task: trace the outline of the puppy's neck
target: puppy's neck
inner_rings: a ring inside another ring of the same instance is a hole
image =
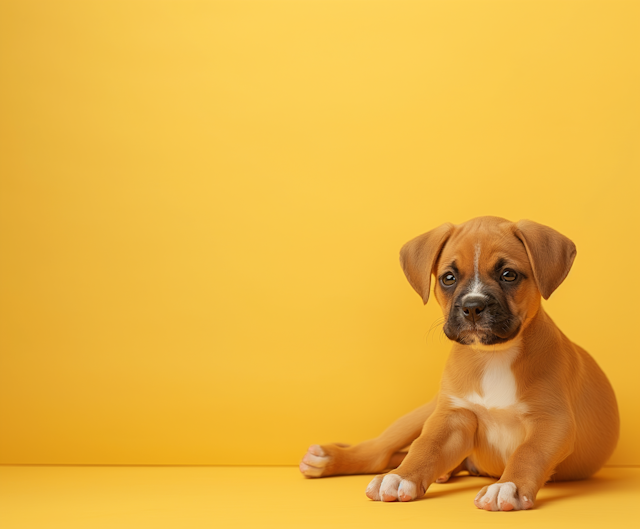
[[[486,345],[478,342],[473,344],[462,346],[477,354],[485,355],[489,355],[494,353],[502,355],[506,353],[514,354],[515,351],[520,351],[522,344],[522,333],[520,333],[514,339],[503,343],[492,345]]]

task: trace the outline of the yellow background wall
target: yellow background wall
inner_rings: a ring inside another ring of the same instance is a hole
[[[310,442],[361,441],[434,395],[449,346],[439,327],[428,331],[440,313],[435,303],[424,306],[405,280],[396,257],[403,242],[443,222],[460,222],[481,214],[533,219],[552,226],[575,240],[579,254],[568,280],[545,305],[566,334],[593,354],[615,386],[622,414],[622,438],[610,464],[639,464],[638,321],[640,118],[640,3],[607,1],[230,1],[226,2],[102,1],[0,1],[0,252],[0,463],[296,464]]]

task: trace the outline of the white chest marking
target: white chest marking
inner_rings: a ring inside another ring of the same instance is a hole
[[[518,351],[515,347],[509,350],[501,352],[491,353],[487,361],[481,382],[482,396],[475,392],[469,394],[465,397],[470,402],[481,405],[486,408],[506,408],[514,405],[518,402],[516,396],[517,390],[516,381],[511,369],[511,365]]]
[[[469,409],[476,414],[484,432],[484,438],[487,444],[495,450],[505,463],[513,452],[524,440],[525,433],[524,428],[517,414],[526,413],[528,409],[527,405],[517,400],[517,384],[511,368],[512,364],[519,352],[518,344],[502,351],[486,352],[487,357],[480,383],[481,394],[475,391],[467,394],[462,398],[450,395],[450,401],[454,406]],[[507,416],[497,410],[510,409]]]
[[[519,347],[515,346],[507,350],[485,353],[487,358],[481,381],[481,394],[474,392],[470,392],[463,398],[451,396],[453,404],[460,407],[468,408],[470,404],[476,404],[486,408],[507,408],[518,404],[517,397],[517,388],[516,381],[511,369],[512,364],[519,351]]]

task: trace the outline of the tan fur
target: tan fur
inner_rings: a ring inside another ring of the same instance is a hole
[[[576,254],[575,247],[571,241],[551,228],[529,221],[514,223],[495,217],[481,217],[457,226],[446,224],[412,240],[401,250],[401,263],[410,283],[426,304],[432,272],[436,277],[434,294],[447,320],[454,297],[447,296],[438,280],[454,259],[460,271],[460,282],[474,280],[474,256],[480,278],[489,284],[496,261],[501,258],[526,275],[509,300],[509,309],[522,324],[516,337],[498,345],[464,344],[454,342],[443,375],[440,390],[434,400],[398,420],[378,437],[352,447],[335,445],[313,446],[302,461],[300,469],[308,477],[377,472],[400,465],[390,473],[400,477],[391,481],[376,476],[367,490],[367,495],[374,500],[406,501],[422,496],[433,481],[444,481],[461,470],[498,478],[505,488],[483,489],[475,500],[478,507],[490,510],[528,509],[532,507],[538,490],[548,479],[569,480],[586,478],[598,470],[612,453],[618,440],[619,420],[615,395],[605,375],[586,351],[571,342],[557,327],[541,306],[541,296],[548,298],[568,274]],[[484,371],[491,370],[498,382],[504,387],[483,384]],[[407,455],[399,450],[410,444]]]

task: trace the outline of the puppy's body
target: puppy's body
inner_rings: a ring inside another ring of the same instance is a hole
[[[580,479],[590,476],[605,463],[617,443],[619,422],[615,396],[607,378],[587,352],[567,339],[541,307],[540,296],[547,298],[566,277],[576,253],[572,242],[552,229],[525,220],[516,224],[494,217],[482,217],[458,226],[444,225],[413,240],[404,246],[400,256],[407,279],[427,303],[432,272],[438,280],[433,292],[445,315],[444,332],[454,343],[443,374],[440,391],[433,401],[400,419],[377,438],[352,447],[344,445],[312,445],[301,464],[301,470],[307,477],[374,472],[400,465],[395,471],[374,478],[366,493],[373,500],[406,501],[422,496],[433,481],[443,481],[458,471],[500,478],[498,482],[477,494],[476,506],[489,510],[531,509],[539,488],[550,478],[561,480]],[[406,456],[400,449],[412,444]]]
[[[489,352],[455,343],[445,369],[438,398],[438,407],[449,409],[467,409],[476,415],[478,424],[473,450],[467,457],[467,468],[481,475],[500,477],[504,473],[508,460],[534,430],[538,437],[529,462],[540,470],[541,485],[553,475],[553,479],[568,480],[587,478],[601,467],[614,449],[618,435],[618,416],[615,398],[608,380],[592,358],[583,349],[569,341],[553,323],[541,307],[536,316],[523,332],[517,343],[503,349]],[[543,461],[546,446],[557,451],[552,461]],[[547,354],[550,349],[556,353]]]

